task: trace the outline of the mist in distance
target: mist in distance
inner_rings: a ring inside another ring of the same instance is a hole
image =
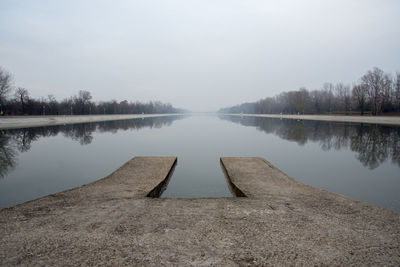
[[[320,88],[325,82],[349,84],[356,81],[368,70],[376,66],[390,73],[400,70],[400,56],[398,50],[400,46],[400,2],[392,0],[376,1],[171,1],[21,1],[2,0],[0,4],[0,65],[12,73],[17,85],[28,89],[32,97],[44,97],[51,94],[60,100],[68,97],[80,90],[91,91],[94,101],[109,100],[147,101],[154,100],[170,103],[176,107],[197,111],[214,111],[223,107],[256,100],[303,87],[311,90]]]

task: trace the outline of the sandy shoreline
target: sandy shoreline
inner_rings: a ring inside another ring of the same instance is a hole
[[[338,122],[346,122],[363,123],[376,124],[393,125],[400,126],[400,117],[380,116],[356,116],[334,115],[287,115],[281,114],[283,115],[277,114],[221,114],[223,115],[227,115],[249,117],[258,117],[290,119],[305,120],[329,121]]]
[[[0,129],[5,129],[26,128],[44,126],[71,124],[93,122],[105,121],[120,120],[141,118],[158,117],[166,116],[183,115],[181,114],[118,114],[114,115],[73,115],[35,116],[20,116],[0,117]]]

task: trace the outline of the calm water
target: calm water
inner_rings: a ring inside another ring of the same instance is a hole
[[[0,208],[11,206],[29,200],[91,182],[108,175],[125,162],[135,156],[178,156],[178,164],[167,189],[161,197],[231,197],[219,164],[219,158],[223,156],[256,156],[263,157],[298,181],[400,212],[400,127],[308,121],[285,120],[262,118],[215,116],[165,117],[105,122],[11,130],[3,130],[0,139]]]

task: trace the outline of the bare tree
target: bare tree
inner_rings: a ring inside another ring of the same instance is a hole
[[[55,95],[49,94],[47,98],[49,103],[56,102],[57,102],[56,98],[53,96]]]
[[[372,105],[372,113],[376,116],[381,107],[382,101],[382,93],[384,85],[384,72],[380,69],[375,67],[371,72],[371,70],[366,73],[361,79],[362,83],[368,90],[368,95]]]
[[[342,83],[338,83],[335,87],[335,97],[336,95],[335,103],[334,107],[336,111],[345,111],[346,115],[349,110],[350,110],[351,104],[351,98],[350,87]]]
[[[310,95],[313,108],[313,113],[322,113],[323,111],[323,98],[322,91],[318,90],[315,90],[310,92]]]
[[[333,96],[334,85],[331,83],[324,83],[323,88],[322,94],[323,98],[323,108],[330,113],[332,112],[334,95]]]
[[[301,112],[303,115],[308,107],[309,97],[309,93],[305,87],[303,87],[299,89],[296,94],[296,108],[297,112]]]
[[[386,112],[391,111],[393,107],[392,99],[393,93],[393,82],[391,78],[388,74],[386,74],[383,76],[382,87],[382,100],[381,111]]]
[[[366,104],[368,96],[368,89],[364,84],[360,84],[358,85],[354,85],[352,90],[353,96],[354,101],[356,102],[359,109],[360,109],[361,115],[364,115],[364,112],[366,108]]]
[[[344,104],[345,87],[343,83],[339,83],[335,85],[335,101],[334,106],[336,111],[337,110],[341,111],[345,109]]]
[[[18,87],[15,93],[15,97],[17,102],[19,102],[21,106],[21,110],[22,114],[25,114],[25,106],[29,99],[29,95],[28,91],[24,88],[20,87]]]
[[[4,103],[6,99],[12,88],[12,75],[8,72],[4,70],[0,67],[0,105]]]
[[[345,86],[344,91],[344,105],[346,114],[350,111],[351,111],[352,102],[351,99],[351,93],[350,86]]]
[[[76,96],[74,100],[76,108],[76,112],[80,114],[85,114],[85,107],[89,104],[91,99],[92,99],[91,93],[89,91],[81,90],[78,92],[78,96]]]
[[[91,93],[89,91],[81,90],[80,90],[78,94],[78,96],[82,101],[85,105],[86,104],[92,99]]]
[[[48,113],[51,114],[59,115],[60,110],[59,109],[59,105],[56,99],[53,95],[49,94],[46,101],[44,101],[47,105]]]
[[[396,77],[394,83],[394,97],[395,105],[397,109],[398,112],[400,112],[400,72],[398,72],[397,74],[396,72]]]

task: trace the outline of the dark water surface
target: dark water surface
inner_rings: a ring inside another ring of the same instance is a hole
[[[172,116],[165,117],[94,123],[9,130],[3,130],[0,139],[0,208],[7,207],[46,195],[82,185],[99,179],[109,174],[134,156],[178,156],[178,164],[167,188],[161,197],[231,197],[219,164],[219,158],[223,156],[254,156],[263,157],[296,180],[359,200],[400,212],[400,127],[311,121],[281,120],[280,119],[220,116]]]

